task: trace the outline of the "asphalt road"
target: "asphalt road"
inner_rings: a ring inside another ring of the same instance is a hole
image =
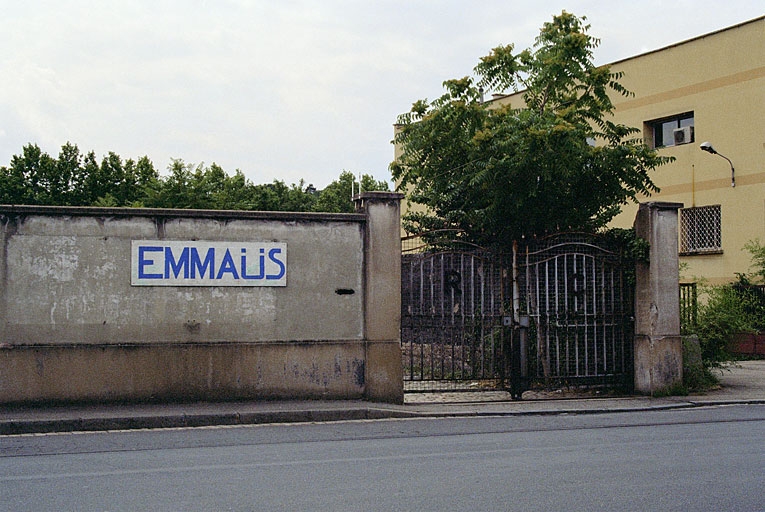
[[[391,510],[487,510],[626,510],[765,511],[765,405],[740,405],[676,410],[608,414],[360,421],[327,423],[11,436],[0,437],[0,510],[16,511],[73,510],[330,510],[334,511]]]

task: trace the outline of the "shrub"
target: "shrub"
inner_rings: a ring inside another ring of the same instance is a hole
[[[703,365],[705,369],[720,368],[733,361],[731,345],[736,335],[743,333],[761,331],[765,329],[765,290],[757,282],[765,282],[765,247],[758,239],[747,243],[743,248],[752,255],[752,272],[745,274],[737,274],[737,282],[720,286],[702,286],[699,298],[697,324],[691,328],[693,334],[697,335],[699,340]]]
[[[707,390],[719,384],[719,380],[709,367],[704,365],[702,358],[700,341],[696,335],[692,335],[683,337],[683,352],[684,356],[683,375],[683,385],[687,391],[702,391]]]
[[[700,341],[702,361],[706,368],[719,368],[734,360],[730,349],[733,338],[739,333],[754,332],[754,320],[750,312],[750,306],[747,295],[736,284],[719,286],[708,286],[702,288],[702,294],[706,296],[706,301],[701,301],[698,312],[698,322],[695,330]]]

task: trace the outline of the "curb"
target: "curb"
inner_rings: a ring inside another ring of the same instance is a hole
[[[765,405],[765,399],[729,400],[682,401],[652,405],[578,408],[494,410],[489,411],[454,409],[454,404],[443,404],[436,410],[413,409],[408,411],[399,408],[361,407],[341,409],[300,409],[284,411],[272,411],[166,414],[127,416],[110,416],[46,419],[18,419],[0,420],[0,435],[19,435],[126,430],[254,425],[390,419],[535,416],[584,415],[671,410],[732,405]]]
[[[92,432],[116,430],[127,430],[245,425],[322,422],[420,417],[421,414],[375,408],[359,408],[340,410],[313,410],[273,411],[238,413],[214,413],[159,415],[130,417],[124,416],[89,418],[48,419],[38,420],[0,420],[0,435],[46,434],[72,432]]]

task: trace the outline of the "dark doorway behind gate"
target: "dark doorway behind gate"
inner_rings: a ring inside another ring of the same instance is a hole
[[[402,261],[402,327],[401,334],[406,391],[500,389],[509,391],[518,399],[525,390],[573,386],[597,386],[630,390],[632,379],[633,296],[633,272],[618,249],[594,235],[563,234],[515,245],[513,254],[496,254],[458,241],[457,236],[445,241],[444,232],[404,238]],[[427,243],[436,237],[439,243]]]

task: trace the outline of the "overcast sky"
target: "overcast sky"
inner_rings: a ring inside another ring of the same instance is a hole
[[[596,54],[597,65],[612,62],[765,15],[763,1],[719,0],[566,1],[294,0],[118,0],[65,1],[0,0],[0,165],[5,165],[30,142],[55,157],[67,140],[101,158],[111,150],[126,159],[148,156],[163,174],[174,157],[193,164],[218,164],[230,174],[239,169],[256,184],[279,179],[291,184],[303,179],[321,189],[346,170],[389,180],[388,166],[393,157],[392,124],[418,99],[439,97],[443,80],[469,75],[481,57],[500,44],[514,43],[518,50],[532,46],[542,24],[563,9],[588,18],[591,34],[602,39]]]

